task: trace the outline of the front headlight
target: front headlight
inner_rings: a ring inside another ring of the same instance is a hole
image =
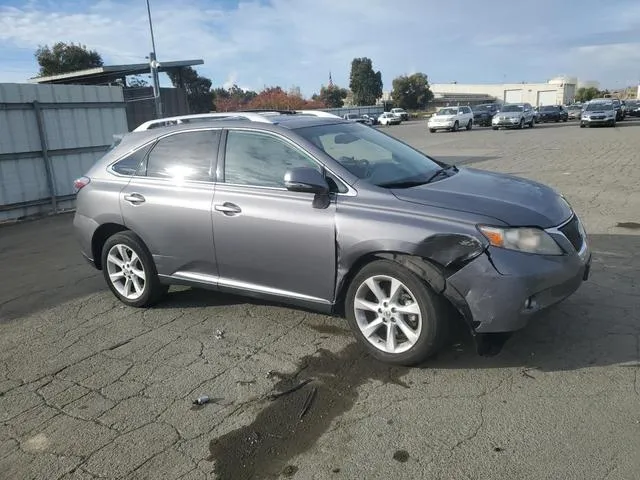
[[[536,228],[523,227],[515,228],[504,228],[489,226],[479,225],[478,228],[482,234],[486,237],[490,244],[495,247],[542,255],[562,255],[564,252],[551,236],[543,230]]]

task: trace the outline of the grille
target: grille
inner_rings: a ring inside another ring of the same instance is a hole
[[[583,241],[578,224],[578,218],[574,215],[570,221],[559,229],[567,238],[575,249],[577,252],[581,249],[583,245]]]

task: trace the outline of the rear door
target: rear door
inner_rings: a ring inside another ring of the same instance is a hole
[[[213,241],[211,211],[214,189],[215,162],[221,133],[221,129],[194,129],[194,130],[175,132],[162,137],[152,147],[138,171],[121,193],[121,207],[125,225],[141,237],[153,255],[159,274],[209,283],[214,281],[217,274]]]
[[[336,268],[335,226],[336,203],[334,198],[329,203],[317,202],[314,194],[288,191],[284,186],[284,176],[287,169],[299,167],[323,168],[312,156],[287,139],[274,133],[244,129],[229,129],[226,137],[223,160],[218,167],[218,181],[214,198],[213,223],[215,244],[221,287],[237,288],[267,294],[326,304],[330,303],[333,297]]]

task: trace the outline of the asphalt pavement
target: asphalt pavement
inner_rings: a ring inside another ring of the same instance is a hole
[[[76,479],[109,478],[198,479],[290,478],[309,479],[586,479],[631,480],[640,478],[640,121],[623,121],[615,128],[580,129],[575,123],[538,125],[533,129],[506,131],[477,128],[471,131],[428,133],[425,122],[411,122],[383,129],[428,153],[456,165],[510,173],[548,183],[562,192],[585,221],[594,257],[591,278],[574,295],[516,334],[498,357],[477,357],[468,336],[457,334],[443,352],[417,369],[392,367],[373,361],[353,340],[344,320],[233,296],[183,288],[172,289],[166,301],[151,310],[123,307],[107,289],[101,276],[81,259],[71,228],[71,214],[0,227],[0,479]],[[199,395],[209,395],[210,402],[200,406],[191,404]],[[292,389],[287,395],[269,396]]]

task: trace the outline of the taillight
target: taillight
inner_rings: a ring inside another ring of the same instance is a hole
[[[90,178],[86,177],[87,176],[83,176],[74,180],[74,188],[76,193],[84,187],[90,183]]]

